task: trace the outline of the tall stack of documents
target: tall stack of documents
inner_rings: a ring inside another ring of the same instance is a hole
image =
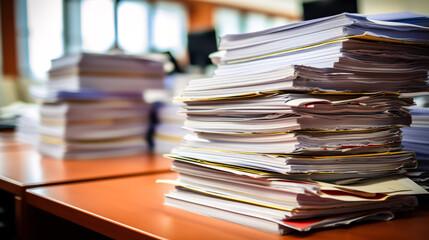
[[[33,95],[44,103],[40,106],[40,123],[39,130],[40,138],[38,146],[40,151],[45,154],[60,159],[79,159],[111,157],[140,153],[148,150],[147,134],[150,124],[150,114],[152,106],[143,101],[143,91],[163,87],[164,72],[162,63],[142,58],[122,55],[78,54],[53,60],[52,67],[49,73],[48,91],[33,90]]]
[[[429,20],[427,16],[404,13],[368,16],[344,13],[330,17],[302,22],[252,33],[225,36],[220,39],[220,52],[212,54],[213,61],[219,65],[212,78],[191,80],[180,99],[185,105],[183,110],[188,116],[183,126],[191,132],[184,137],[183,144],[169,155],[173,160],[173,170],[180,172],[177,180],[164,182],[175,184],[176,188],[166,196],[166,204],[201,214],[218,218],[275,233],[284,234],[294,230],[305,231],[316,228],[331,227],[364,220],[391,220],[397,211],[410,210],[417,205],[415,194],[426,194],[425,190],[403,175],[404,169],[417,167],[415,153],[401,150],[401,127],[411,125],[411,116],[406,107],[413,105],[413,99],[400,97],[400,94],[427,90],[429,63],[428,52]]]

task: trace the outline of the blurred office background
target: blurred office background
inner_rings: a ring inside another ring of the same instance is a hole
[[[423,14],[429,14],[429,0],[322,0],[318,1],[310,0],[172,0],[168,1],[152,0],[2,0],[0,4],[1,12],[1,50],[0,66],[2,74],[0,81],[0,106],[4,106],[16,101],[31,101],[28,92],[28,86],[46,82],[51,59],[60,57],[66,54],[82,52],[99,53],[107,53],[116,45],[126,54],[139,55],[150,53],[168,53],[178,72],[191,73],[195,71],[194,64],[200,69],[208,64],[206,54],[216,48],[216,36],[229,34],[250,32],[345,11],[367,14],[407,11]]]

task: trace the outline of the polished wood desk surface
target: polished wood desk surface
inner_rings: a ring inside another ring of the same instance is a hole
[[[31,147],[26,146],[15,150],[0,151],[0,189],[10,192],[16,195],[20,196],[24,193],[26,188],[49,185],[82,181],[147,174],[151,173],[168,172],[171,166],[171,160],[165,158],[158,154],[143,154],[125,157],[98,159],[76,160],[59,160],[43,156]]]
[[[176,179],[177,173],[166,173],[152,175],[105,180],[37,188],[27,190],[26,197],[29,204],[90,229],[115,239],[144,239],[149,237],[159,239],[289,239],[357,239],[426,239],[429,235],[429,205],[416,211],[399,216],[392,221],[384,222],[371,222],[334,229],[321,230],[309,233],[296,233],[284,236],[275,235],[239,225],[189,212],[163,205],[164,194],[169,192],[174,186],[154,182],[158,179]]]
[[[25,149],[29,149],[32,147],[31,146],[18,142],[15,140],[15,136],[13,131],[7,130],[1,130],[0,133],[0,151],[17,151]]]

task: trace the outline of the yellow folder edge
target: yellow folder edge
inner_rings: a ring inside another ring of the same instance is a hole
[[[183,119],[184,120],[180,119],[168,118],[160,118],[159,121],[162,125],[162,123],[171,124],[183,124],[185,120]]]
[[[362,133],[375,132],[390,129],[406,127],[410,127],[409,126],[401,125],[391,125],[393,126],[379,127],[364,129],[353,129],[331,130],[292,130],[280,132],[255,133],[217,133],[201,132],[201,133],[213,135],[223,135],[221,136],[228,135],[246,136],[265,135],[279,135],[297,133],[331,133],[335,134],[335,133],[339,134],[344,133]],[[195,131],[193,132],[199,133],[199,131]]]
[[[390,152],[368,153],[364,154],[346,155],[337,155],[319,156],[309,155],[287,154],[280,154],[258,153],[248,152],[234,151],[226,150],[210,149],[202,148],[186,147],[182,147],[180,148],[187,149],[192,149],[206,151],[220,152],[231,153],[235,153],[251,155],[262,155],[276,157],[283,157],[304,158],[325,159],[333,158],[346,157],[362,157],[383,156],[389,155],[408,154],[406,153],[415,155],[415,153],[411,151],[402,151]]]
[[[157,140],[161,140],[173,142],[178,142],[179,144],[182,140],[182,137],[169,136],[167,135],[157,133],[157,134],[154,135],[154,138]]]
[[[277,91],[257,92],[244,94],[240,95],[236,95],[221,97],[196,98],[191,98],[175,97],[173,102],[190,102],[207,101],[230,100],[249,98],[260,97],[262,96],[267,97],[279,94],[289,93],[285,90],[283,91],[279,90],[275,90]],[[349,96],[350,95],[362,96],[373,95],[381,94],[388,95],[400,96],[400,93],[396,92],[346,92],[344,91],[332,92],[310,91],[304,91],[299,94],[320,95],[345,95]]]
[[[223,100],[231,100],[236,99],[251,98],[259,96],[269,96],[277,94],[282,93],[282,91],[270,91],[268,92],[258,92],[231,96],[219,97],[199,98],[191,98],[175,97],[174,100],[176,102],[181,102],[200,101],[204,101]]]

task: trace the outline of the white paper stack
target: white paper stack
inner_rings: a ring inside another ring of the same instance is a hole
[[[40,125],[40,116],[39,112],[40,106],[36,104],[30,106],[30,108],[26,108],[25,111],[21,113],[16,122],[15,137],[18,142],[20,142],[31,145],[37,148],[40,141],[39,129]]]
[[[111,157],[141,153],[149,149],[148,138],[148,133],[150,126],[150,113],[153,106],[144,102],[143,91],[150,89],[162,88],[163,84],[164,72],[162,63],[142,58],[123,55],[107,55],[82,53],[53,60],[47,89],[33,88],[32,95],[43,103],[40,108],[39,140],[38,149],[44,154],[59,159],[81,159]]]
[[[401,127],[411,125],[411,115],[407,107],[413,104],[412,99],[400,97],[400,92],[410,93],[427,90],[429,62],[428,57],[429,17],[407,13],[367,16],[352,14],[342,14],[326,18],[308,21],[253,33],[221,36],[220,47],[222,51],[211,57],[219,66],[212,78],[191,80],[180,99],[185,105],[182,111],[188,115],[183,127],[191,131],[184,139],[182,145],[169,155],[174,160],[172,168],[180,173],[177,181],[164,181],[176,185],[176,189],[166,196],[166,204],[194,212],[257,228],[265,231],[283,234],[293,230],[306,231],[316,228],[331,227],[364,220],[390,220],[397,211],[413,209],[417,203],[414,195],[428,192],[402,174],[408,168],[415,168],[417,164],[414,152],[401,151]]]
[[[149,116],[151,105],[144,103],[141,94],[135,93],[119,94],[95,92],[90,93],[76,92],[77,93],[67,92],[67,94],[58,97],[57,101],[53,102],[44,102],[40,108],[40,122],[39,131],[40,137],[39,150],[43,153],[61,159],[77,159],[124,155],[140,153],[148,149],[146,138],[150,123]]]
[[[169,104],[165,103],[160,105],[157,109],[157,122],[154,129],[154,134],[153,138],[154,146],[154,151],[158,153],[171,153],[172,149],[179,146],[182,140],[186,133],[186,130],[183,129],[183,124],[185,120],[186,116],[185,114],[179,114],[178,112],[182,106],[175,104]]]
[[[105,92],[136,92],[148,89],[154,89],[163,88],[163,80],[165,75],[162,63],[148,59],[126,55],[119,54],[115,55],[107,54],[99,54],[79,53],[52,60],[52,68],[49,72],[49,80],[48,85],[50,89],[65,91],[73,91],[86,90],[90,89]]]

